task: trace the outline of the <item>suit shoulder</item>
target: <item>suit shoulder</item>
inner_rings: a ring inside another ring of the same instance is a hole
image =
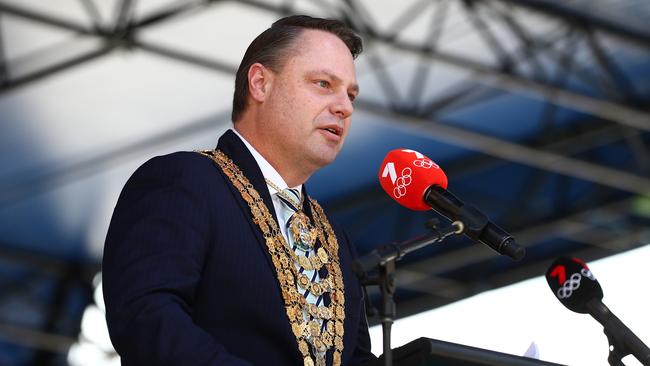
[[[139,169],[157,168],[164,167],[167,171],[178,172],[201,170],[214,167],[214,164],[210,158],[196,152],[190,151],[181,151],[154,157],[145,162]]]
[[[141,165],[133,175],[144,174],[151,174],[169,176],[175,176],[179,177],[188,174],[194,175],[200,173],[213,172],[216,167],[210,158],[196,152],[186,151],[182,151],[154,157]]]
[[[125,186],[133,188],[143,188],[155,186],[166,186],[172,184],[179,184],[183,186],[193,186],[198,187],[210,182],[215,183],[214,177],[218,174],[218,168],[211,159],[196,152],[182,151],[154,157],[142,164],[132,175]]]

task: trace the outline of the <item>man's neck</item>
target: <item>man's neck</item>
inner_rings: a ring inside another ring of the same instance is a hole
[[[253,123],[245,123],[245,121],[240,121],[234,124],[234,130],[241,136],[261,155],[267,160],[280,175],[289,187],[295,187],[305,183],[314,172],[302,172],[301,167],[296,165],[295,161],[291,161],[284,159],[273,151],[273,146],[265,142],[263,138],[257,132]]]
[[[235,127],[233,130],[242,140],[253,156],[262,170],[265,178],[269,179],[275,184],[279,185],[283,188],[288,187],[300,189],[302,185],[308,178],[301,179],[298,177],[293,177],[277,168],[282,165],[273,162],[270,158],[272,154],[265,153],[258,148],[260,144],[255,145],[255,139],[250,136],[245,135],[241,130]]]

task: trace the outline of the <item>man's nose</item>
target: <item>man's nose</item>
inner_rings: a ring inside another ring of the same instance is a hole
[[[349,96],[346,91],[338,94],[336,100],[332,106],[332,113],[339,117],[339,118],[344,119],[350,117],[353,112],[354,108]]]

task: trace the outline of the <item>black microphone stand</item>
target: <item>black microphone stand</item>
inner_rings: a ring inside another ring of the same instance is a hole
[[[392,243],[379,247],[353,263],[353,268],[362,286],[378,285],[381,293],[381,307],[379,313],[382,325],[384,366],[392,366],[391,329],[396,314],[394,298],[395,288],[395,262],[407,254],[430,244],[441,242],[447,237],[456,234],[461,234],[464,230],[463,222],[455,221],[444,227],[438,227],[438,221],[434,219],[427,223],[427,227],[433,232],[399,243]],[[377,275],[371,276],[367,273],[377,269]],[[366,304],[370,304],[367,299]]]
[[[597,321],[603,325],[605,334],[610,345],[610,349],[608,361],[611,366],[625,366],[621,358],[631,354],[644,365],[650,365],[650,349],[617,317],[598,299],[587,302],[587,307],[589,314],[593,316]]]

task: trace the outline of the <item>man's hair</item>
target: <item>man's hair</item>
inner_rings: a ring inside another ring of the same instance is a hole
[[[271,27],[263,32],[251,43],[246,51],[236,74],[232,114],[232,121],[236,122],[247,107],[248,89],[248,72],[253,63],[260,63],[274,72],[280,72],[291,54],[296,41],[303,32],[308,29],[326,31],[336,36],[343,41],[350,51],[354,60],[363,50],[361,38],[357,35],[346,25],[339,20],[316,18],[303,15],[295,15],[280,19],[273,23]]]

